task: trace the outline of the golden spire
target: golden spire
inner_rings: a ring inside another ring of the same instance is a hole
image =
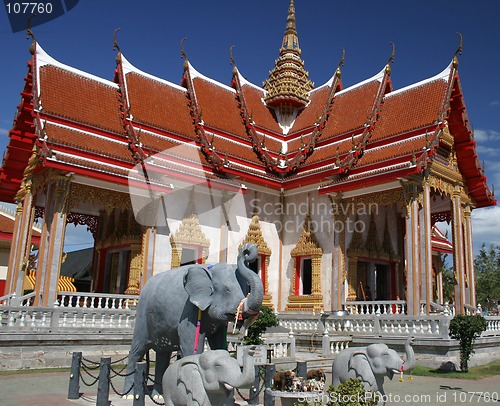
[[[294,0],[290,0],[288,12],[286,28],[279,57],[275,62],[275,67],[270,73],[269,78],[263,83],[263,87],[266,91],[265,101],[269,106],[281,108],[303,108],[309,101],[309,92],[314,88],[314,84],[308,79],[308,73],[304,68],[304,63],[300,56],[301,54],[296,27],[296,18],[295,13]]]

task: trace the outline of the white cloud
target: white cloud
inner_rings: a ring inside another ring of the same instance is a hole
[[[486,129],[475,129],[474,132],[474,139],[478,142],[500,141],[500,132],[494,130]]]
[[[7,135],[8,135],[9,130],[4,128],[0,128],[0,136]]]
[[[490,107],[496,107],[500,106],[500,101],[494,100],[495,101],[491,101],[489,104]]]
[[[487,208],[477,209],[472,212],[472,229],[474,245],[474,249],[476,253],[480,249],[482,244],[485,243],[487,247],[491,244],[500,245],[500,207],[497,206]]]

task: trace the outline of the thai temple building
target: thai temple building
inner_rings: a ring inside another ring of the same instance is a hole
[[[57,298],[65,232],[69,224],[86,225],[95,239],[91,291],[135,295],[153,274],[190,263],[236,262],[239,247],[246,242],[256,243],[260,257],[252,266],[260,275],[265,288],[265,303],[279,311],[330,311],[348,308],[350,303],[375,301],[394,303],[395,311],[415,315],[432,312],[434,304],[443,303],[441,266],[438,252],[453,255],[456,313],[476,305],[471,210],[497,204],[478,159],[472,127],[468,119],[458,68],[458,49],[447,66],[437,67],[435,76],[396,90],[391,83],[391,66],[394,55],[369,78],[347,88],[342,83],[343,56],[327,82],[317,87],[310,79],[301,56],[294,1],[290,0],[282,45],[270,74],[261,85],[248,82],[232,57],[232,80],[226,85],[205,76],[194,68],[184,51],[183,75],[176,84],[144,72],[127,60],[115,37],[116,63],[110,63],[110,81],[68,66],[49,55],[33,37],[24,86],[0,172],[0,200],[17,205],[5,292],[22,295],[26,277],[31,274],[35,306],[51,306]],[[35,269],[28,269],[33,222],[43,222]],[[446,220],[451,226],[451,241],[447,240],[435,225]],[[254,61],[272,66],[272,61]]]

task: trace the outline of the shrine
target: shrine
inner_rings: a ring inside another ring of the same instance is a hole
[[[265,304],[281,312],[352,310],[355,303],[384,302],[391,313],[430,314],[443,303],[441,265],[435,256],[439,251],[452,255],[455,284],[455,312],[462,313],[476,306],[471,210],[497,204],[478,159],[473,129],[468,119],[458,69],[461,44],[446,67],[432,77],[399,89],[392,89],[391,74],[394,52],[373,76],[346,88],[342,82],[343,55],[328,82],[315,87],[301,57],[294,1],[290,0],[282,45],[272,70],[261,86],[248,82],[231,54],[232,81],[226,85],[205,76],[194,68],[183,49],[183,73],[178,85],[144,72],[127,60],[115,37],[116,61],[112,82],[58,62],[41,47],[32,31],[28,69],[0,173],[0,200],[17,204],[5,292],[22,297],[26,277],[32,279],[34,306],[50,306],[57,300],[66,226],[71,223],[87,226],[95,241],[91,275],[91,292],[137,295],[151,275],[190,263],[236,262],[236,247],[249,241],[258,245],[259,259],[251,266],[263,279]],[[36,264],[29,270],[31,232],[35,221],[43,223]],[[451,224],[451,243],[435,225],[444,221]]]

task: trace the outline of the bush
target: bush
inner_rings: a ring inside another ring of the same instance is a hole
[[[247,345],[259,345],[263,344],[263,339],[262,341],[261,335],[268,327],[277,326],[278,324],[278,320],[276,316],[272,310],[265,306],[261,306],[260,313],[256,320],[248,329],[247,336],[245,337],[244,344]]]
[[[471,356],[474,352],[474,340],[479,337],[483,331],[485,331],[487,326],[487,322],[483,316],[479,315],[457,315],[450,321],[449,332],[450,337],[459,341],[460,349],[460,368],[462,372],[468,372],[468,362]]]

